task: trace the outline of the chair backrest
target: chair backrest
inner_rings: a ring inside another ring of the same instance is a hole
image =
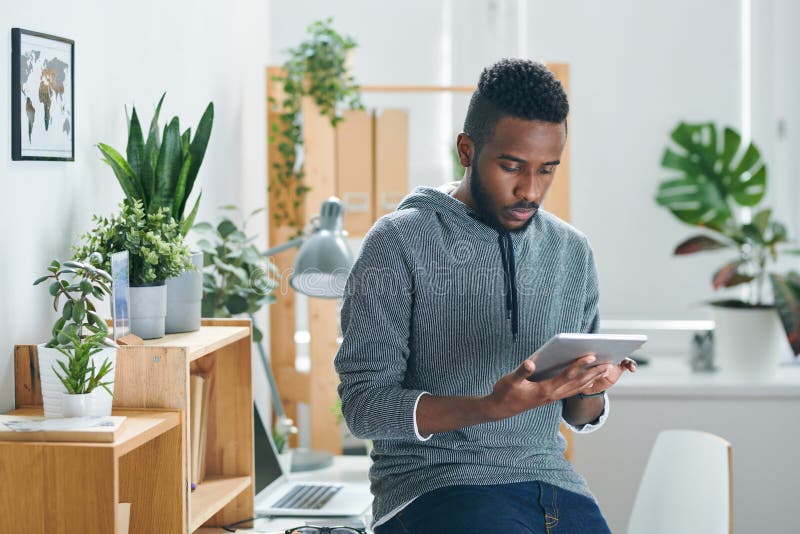
[[[688,430],[667,430],[660,433],[657,437],[641,480],[628,525],[628,534],[673,534],[679,532],[683,534],[732,534],[732,483],[730,443],[714,434]]]

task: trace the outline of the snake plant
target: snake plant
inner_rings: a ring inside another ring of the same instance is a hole
[[[109,145],[102,143],[97,145],[103,156],[103,160],[112,168],[123,191],[129,201],[139,200],[147,213],[155,213],[166,207],[173,218],[180,223],[181,234],[186,235],[193,224],[198,209],[201,193],[197,198],[192,209],[187,215],[185,210],[209,141],[213,120],[214,111],[213,102],[209,103],[199,122],[194,137],[190,128],[181,133],[178,116],[173,117],[165,126],[160,136],[158,121],[165,94],[162,94],[151,121],[146,142],[135,106],[128,121],[128,139],[125,157]]]
[[[671,133],[672,144],[666,147],[660,165],[678,175],[660,183],[655,201],[684,223],[704,229],[704,233],[692,236],[676,246],[673,254],[682,255],[704,251],[733,248],[737,254],[712,275],[712,286],[716,289],[744,284],[752,284],[754,297],[748,302],[733,300],[717,301],[713,304],[740,307],[764,307],[763,287],[768,274],[774,296],[774,303],[795,354],[800,354],[800,274],[793,272],[784,275],[768,271],[768,262],[777,262],[780,253],[800,254],[800,250],[788,248],[790,243],[785,225],[773,219],[771,209],[759,207],[767,189],[767,167],[757,146],[751,142],[744,146],[740,134],[730,127],[721,130],[713,123],[680,123]],[[749,217],[749,209],[756,213]]]

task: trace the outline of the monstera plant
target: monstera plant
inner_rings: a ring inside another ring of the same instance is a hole
[[[732,308],[770,308],[764,288],[769,279],[774,299],[774,303],[795,355],[800,354],[800,275],[795,272],[781,274],[770,269],[768,264],[777,262],[781,253],[799,254],[798,250],[792,248],[785,225],[774,219],[770,208],[760,206],[767,188],[767,167],[756,144],[743,142],[740,134],[730,127],[720,128],[713,123],[680,123],[671,133],[672,143],[666,147],[661,163],[662,167],[674,173],[674,177],[660,182],[655,202],[668,209],[680,221],[703,230],[677,245],[673,254],[683,255],[712,250],[731,249],[734,255],[712,275],[712,284],[715,289],[750,284],[750,299],[733,299],[713,301],[716,306]]]
[[[134,106],[128,124],[128,139],[125,157],[109,145],[102,143],[97,145],[104,157],[104,161],[112,168],[129,202],[139,200],[147,213],[155,213],[166,207],[172,218],[180,223],[181,233],[185,236],[191,228],[199,206],[200,194],[187,216],[185,210],[208,144],[213,123],[214,109],[213,103],[209,103],[198,124],[193,137],[191,127],[181,133],[178,116],[174,117],[164,126],[163,136],[159,130],[158,120],[165,93],[158,103],[151,121],[146,141]]]

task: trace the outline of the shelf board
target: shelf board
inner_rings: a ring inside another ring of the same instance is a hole
[[[189,349],[190,360],[194,360],[236,341],[250,336],[250,328],[243,326],[207,326],[193,332],[170,334],[158,339],[144,341],[144,346],[157,347],[184,347]]]
[[[124,455],[137,447],[179,425],[179,412],[175,411],[136,409],[115,409],[111,414],[115,416],[127,416],[126,420],[119,431],[115,440],[110,442],[76,441],[71,442],[57,441],[43,441],[31,440],[42,445],[55,446],[61,446],[68,444],[73,447],[106,448],[113,449],[116,457]],[[5,415],[34,416],[43,416],[43,408],[36,406],[18,408]]]
[[[234,499],[251,485],[252,481],[250,475],[240,477],[228,477],[210,478],[199,485],[191,494],[191,503],[190,532],[193,532],[199,528],[215,514]]]

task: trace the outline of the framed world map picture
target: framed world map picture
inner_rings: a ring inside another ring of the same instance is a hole
[[[12,71],[11,75],[12,89],[12,160],[41,160],[74,161],[74,41],[68,39],[16,28],[12,28]]]

